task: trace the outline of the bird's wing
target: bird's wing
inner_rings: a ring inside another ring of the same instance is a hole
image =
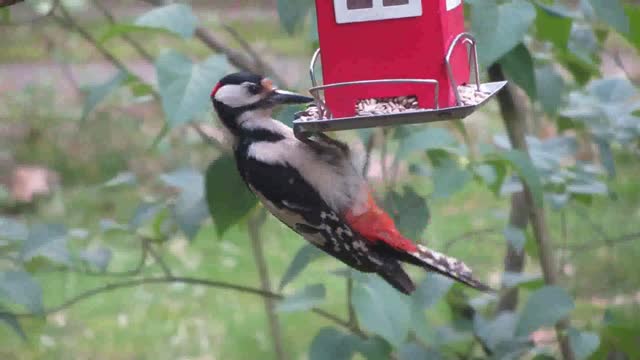
[[[380,264],[384,262],[384,257],[374,251],[366,241],[351,229],[335,211],[329,207],[316,191],[305,181],[297,170],[285,164],[275,165],[265,163],[248,158],[244,158],[240,167],[241,175],[250,188],[258,197],[269,211],[281,221],[316,246],[350,266],[362,271],[375,271]]]

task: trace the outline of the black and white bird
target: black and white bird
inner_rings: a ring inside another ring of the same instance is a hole
[[[270,80],[252,73],[242,72],[224,76],[212,90],[211,99],[219,118],[231,137],[238,171],[248,187],[273,215],[312,244],[351,267],[363,272],[376,273],[402,293],[409,294],[416,288],[400,263],[407,263],[437,272],[480,290],[488,290],[488,287],[474,278],[471,271],[463,262],[431,250],[402,236],[389,216],[375,203],[361,170],[356,167],[353,153],[347,145],[320,133],[304,141],[295,137],[291,128],[272,118],[272,110],[276,105],[312,102],[313,98],[275,88]]]

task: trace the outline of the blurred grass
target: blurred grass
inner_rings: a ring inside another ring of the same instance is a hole
[[[126,223],[140,200],[156,193],[158,173],[189,164],[202,169],[216,155],[209,148],[190,144],[185,133],[179,131],[162,143],[157,153],[149,153],[148,148],[160,115],[150,116],[124,115],[120,112],[98,111],[82,129],[77,124],[78,114],[56,106],[54,91],[42,93],[36,90],[0,100],[0,105],[8,116],[1,118],[2,125],[25,125],[32,134],[23,142],[1,144],[14,154],[18,162],[44,164],[59,172],[63,180],[58,196],[42,202],[28,218],[32,221],[62,221],[70,227],[86,228],[98,234],[90,239],[73,242],[77,247],[88,243],[105,244],[114,251],[112,271],[128,269],[136,264],[138,251],[135,240],[124,234],[99,235],[97,221],[103,218],[112,218]],[[6,327],[0,326],[0,358],[5,359],[271,359],[271,345],[262,300],[254,296],[222,290],[176,284],[172,285],[148,285],[101,294],[45,319],[23,319],[29,342],[23,342]],[[596,199],[592,206],[567,211],[568,236],[566,246],[594,245],[598,248],[570,256],[565,262],[573,267],[574,275],[561,280],[579,297],[574,319],[579,323],[600,320],[605,309],[591,301],[595,295],[609,300],[618,295],[635,295],[640,287],[640,272],[634,271],[640,251],[639,241],[608,247],[598,246],[604,242],[583,214],[602,227],[610,238],[640,230],[640,189],[637,182],[640,162],[630,155],[618,154],[617,160],[619,175],[611,184],[618,199]],[[501,230],[507,220],[509,200],[496,198],[480,185],[472,184],[450,198],[429,201],[433,219],[422,239],[435,249],[442,249],[453,239],[469,231],[491,228],[497,233],[484,234],[457,242],[450,249],[450,254],[465,260],[484,280],[500,270],[505,249]],[[222,239],[217,238],[213,225],[206,225],[192,244],[183,239],[174,239],[161,248],[178,274],[256,286],[260,283],[250,253],[251,248],[244,229],[235,227]],[[51,60],[46,38],[63,41],[66,49],[60,49],[66,63],[81,63],[103,60],[83,40],[52,25],[39,28],[18,27],[8,36],[0,36],[0,63],[42,62]],[[311,50],[302,45],[305,31],[293,37],[286,36],[273,18],[230,19],[229,23],[259,49],[268,49],[276,55],[306,59]],[[321,282],[327,286],[328,298],[323,307],[342,316],[346,315],[344,279],[328,273],[343,266],[332,259],[325,258],[314,263],[286,290],[290,292],[306,285]],[[304,241],[270,217],[265,230],[265,246],[273,283],[277,283],[289,262]],[[293,358],[301,358],[318,329],[330,324],[312,313],[281,314],[285,346]],[[105,284],[106,278],[54,273],[38,276],[45,291],[45,305],[54,306],[84,290]],[[184,41],[163,35],[149,37],[136,33],[154,55],[164,48],[176,48],[200,58],[211,52],[194,41]],[[141,175],[141,186],[137,188],[120,188],[105,192],[95,185],[131,168]],[[547,214],[555,246],[563,247],[560,213],[549,210]],[[126,61],[136,61],[138,56],[126,45],[115,38],[108,43],[109,48]],[[87,21],[86,25],[92,34],[99,35],[106,29],[101,21]],[[205,27],[229,39],[215,19],[205,19]],[[502,129],[494,115],[481,120],[491,129]],[[437,305],[429,316],[437,321],[446,317]],[[619,305],[620,311],[638,312],[637,305]],[[529,272],[537,272],[536,260],[529,258],[527,267]],[[424,181],[423,194],[432,192],[430,181]],[[424,276],[419,270],[411,269],[416,281]],[[147,273],[160,275],[160,269],[153,265]]]

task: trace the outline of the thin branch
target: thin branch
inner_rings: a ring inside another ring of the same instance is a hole
[[[120,37],[138,52],[139,55],[149,62],[153,64],[153,57],[142,45],[132,38],[127,34],[121,34]],[[103,3],[103,1],[97,0],[93,0],[94,6],[100,10],[104,17],[108,20],[110,24],[115,24],[116,20],[113,14],[109,10]]]
[[[363,166],[363,175],[366,179],[367,178],[371,161],[371,157],[375,142],[375,131],[372,131],[367,140],[365,147],[365,162]]]
[[[256,56],[255,58],[251,59],[240,52],[231,48],[225,44],[218,38],[202,27],[197,27],[195,31],[194,36],[210,49],[214,51],[225,55],[230,63],[240,70],[255,72],[269,71],[265,75],[271,76],[277,83],[287,88],[287,83],[269,66],[254,52]],[[165,1],[161,0],[142,0],[142,1],[155,6],[160,6],[165,5]]]
[[[11,6],[24,1],[25,0],[0,0],[0,8],[5,7]]]
[[[71,16],[66,9],[64,5],[61,4],[59,7],[62,17],[56,16],[54,15],[53,17],[58,23],[64,27],[69,28],[75,31],[83,37],[87,41],[93,45],[101,54],[115,66],[120,70],[128,72],[127,67],[101,44],[90,34],[75,21]]]
[[[173,275],[169,267],[160,254],[154,249],[152,244],[150,244],[147,240],[143,240],[144,245],[147,250],[149,254],[154,260],[161,268],[164,274],[167,278],[173,278]]]
[[[553,285],[557,283],[557,272],[555,268],[554,251],[550,238],[543,205],[534,203],[531,191],[527,184],[523,180],[525,198],[529,208],[529,220],[539,251],[539,259],[546,285]],[[513,85],[509,84],[497,97],[504,125],[507,131],[512,148],[521,150],[530,158],[526,138],[526,120],[525,111],[517,100]],[[555,328],[563,360],[574,360],[575,356],[569,342],[566,332],[570,325],[568,319],[562,319],[556,323]],[[495,63],[488,68],[490,81],[502,81],[506,80],[501,64]]]
[[[353,293],[353,280],[351,276],[348,276],[346,280],[347,282],[347,297],[346,302],[347,300],[348,321],[351,327],[356,328],[360,327],[358,325],[354,307],[352,303]]]
[[[266,220],[267,215],[265,209],[261,208],[250,217],[248,223],[248,231],[252,246],[254,258],[260,280],[262,291],[271,292],[271,287],[267,263],[264,255],[263,240],[260,231]],[[284,348],[278,316],[275,310],[275,304],[272,298],[264,297],[265,311],[267,315],[276,356],[278,360],[286,359],[286,354]]]
[[[146,278],[117,282],[113,283],[85,291],[59,305],[46,309],[39,313],[12,313],[4,311],[0,312],[0,316],[7,315],[11,315],[22,318],[40,317],[59,312],[88,299],[94,296],[120,289],[129,288],[149,284],[163,284],[180,283],[194,285],[198,285],[232,291],[259,296],[264,298],[279,299],[284,299],[283,295],[251,287],[226,282],[187,277],[151,277]],[[312,308],[312,312],[350,331],[359,336],[366,338],[366,334],[361,332],[356,332],[349,326],[348,322],[322,309]]]
[[[262,74],[269,74],[276,82],[276,83],[286,87],[287,85],[286,81],[281,77],[278,74],[272,66],[263,60],[263,59],[243,37],[233,28],[226,24],[222,24],[223,28],[236,40],[243,49],[252,59],[257,69]]]
[[[29,25],[33,25],[40,21],[49,17],[53,14],[56,9],[60,4],[60,0],[53,0],[50,7],[45,14],[39,15],[34,18],[18,22],[0,23],[0,26],[12,26]],[[0,0],[0,8],[13,5],[24,0]],[[3,4],[8,1],[7,5]],[[12,5],[11,1],[15,1]]]
[[[580,245],[569,247],[569,250],[575,253],[585,252],[601,248],[601,247],[610,246],[629,242],[640,239],[640,232],[631,233],[614,238],[607,239],[606,242],[597,244],[598,245],[588,244]]]
[[[388,147],[388,129],[384,128],[382,130],[382,138],[381,161],[381,173],[383,181],[384,186],[388,189],[389,187],[387,170],[386,163],[386,159]]]
[[[480,235],[487,234],[499,233],[501,231],[496,228],[484,228],[486,229],[472,230],[453,237],[445,242],[443,250],[446,254],[450,249],[452,247],[459,242],[467,239],[475,237]]]

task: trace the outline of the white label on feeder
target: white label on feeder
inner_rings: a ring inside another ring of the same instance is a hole
[[[449,11],[459,6],[462,2],[462,0],[446,0],[446,10]]]
[[[401,18],[422,16],[422,0],[334,0],[334,6],[336,18],[336,22],[340,24]]]

